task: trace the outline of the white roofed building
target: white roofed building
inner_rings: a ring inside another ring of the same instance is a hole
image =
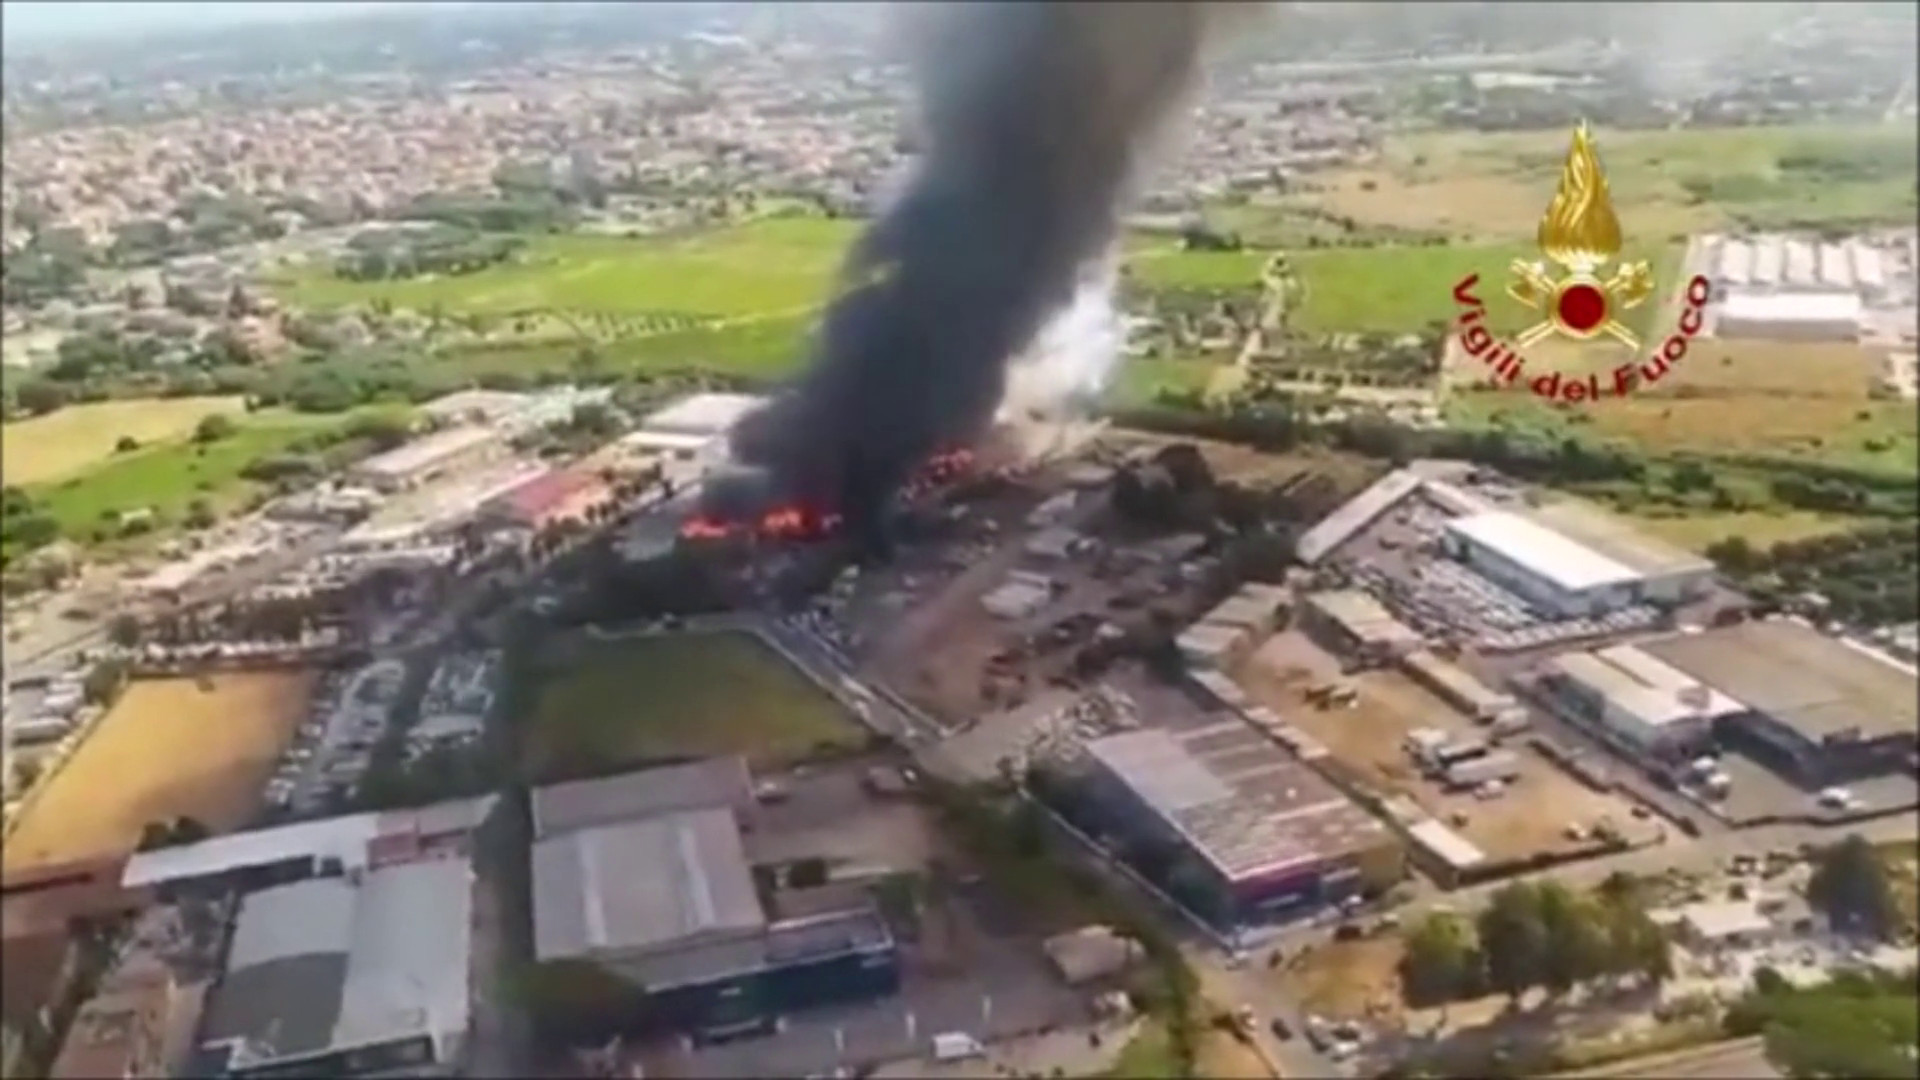
[[[260,1077],[303,1075],[354,1076],[447,1074],[457,1065],[468,1027],[472,871],[465,858],[439,858],[354,870],[260,890],[242,898],[221,981],[211,992],[188,1075]]]
[[[1715,312],[1713,336],[1726,339],[1817,341],[1843,342],[1857,340],[1866,308],[1858,292],[1816,291],[1811,289],[1797,292],[1769,293],[1735,291],[1722,300]]]
[[[1692,756],[1711,743],[1716,719],[1744,714],[1747,707],[1635,646],[1622,645],[1591,652],[1571,652],[1548,660],[1541,684],[1558,712],[1632,754],[1676,762]]]
[[[1628,566],[1595,551],[1517,513],[1498,511],[1451,520],[1445,527],[1444,541],[1448,549],[1470,566],[1550,614],[1571,617],[1596,614],[1633,604],[1639,574]]]

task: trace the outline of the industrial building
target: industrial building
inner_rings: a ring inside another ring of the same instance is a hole
[[[414,487],[454,470],[470,467],[505,451],[506,444],[502,432],[490,426],[461,426],[433,433],[359,462],[350,472],[350,481],[384,492],[394,492]]]
[[[532,532],[570,521],[583,521],[592,509],[608,501],[612,492],[603,478],[579,469],[556,468],[528,478],[490,500],[480,511],[489,519],[507,527]]]
[[[464,858],[430,858],[313,878],[251,893],[241,900],[222,976],[208,997],[197,1049],[185,1073],[195,1076],[272,1077],[291,1076],[454,1075],[467,1032],[472,870]]]
[[[1647,653],[1742,705],[1742,709],[1716,723],[1716,736],[1811,789],[1842,782],[1912,771],[1920,723],[1920,690],[1914,672],[1865,647],[1827,636],[1797,619],[1770,619],[1664,638],[1641,645]]]
[[[1699,249],[1704,260],[1699,269],[1712,281],[1712,334],[1718,337],[1792,341],[1856,341],[1874,313],[1910,308],[1914,301],[1914,270],[1911,257],[1912,233],[1908,232],[1839,240],[1772,234],[1737,237],[1704,237]]]
[[[211,882],[254,888],[304,880],[325,873],[363,870],[419,856],[463,850],[471,833],[484,822],[498,800],[492,795],[403,810],[369,812],[307,821],[222,835],[195,842],[136,853],[127,860],[119,882],[127,889],[154,889],[164,896],[171,890],[192,888],[196,883]]]
[[[1409,469],[1399,469],[1388,474],[1336,509],[1300,536],[1296,543],[1296,557],[1304,565],[1312,566],[1346,541],[1376,520],[1394,506],[1422,489],[1424,480]]]
[[[1443,543],[1447,550],[1476,570],[1549,614],[1562,617],[1596,616],[1636,604],[1675,604],[1704,594],[1713,579],[1712,563],[1641,535],[1578,504],[1557,504],[1525,512],[1497,511],[1453,519],[1444,526]]]
[[[815,1006],[868,999],[898,991],[898,951],[885,922],[865,895],[787,918],[770,914],[750,871],[741,835],[752,805],[751,780],[741,759],[723,758],[540,789],[534,792],[535,839],[532,854],[535,958],[550,970],[582,961],[616,977],[637,995],[637,1001],[609,1001],[566,1018],[571,1037],[601,1041],[616,1034],[677,1031],[703,1040],[773,1030],[781,1016]]]
[[[1717,721],[1741,713],[1745,706],[1635,646],[1621,645],[1595,651],[1565,653],[1548,661],[1539,686],[1555,710],[1629,755],[1675,766],[1712,745]]]
[[[1295,918],[1397,880],[1403,871],[1403,853],[1386,827],[1312,771],[1237,718],[1186,730],[1150,728],[1092,739],[1085,745],[1092,810],[1123,849],[1150,853],[1148,860],[1167,864],[1159,877],[1171,894],[1200,918],[1223,930]]]
[[[1224,670],[1239,662],[1270,637],[1280,619],[1289,594],[1283,587],[1259,583],[1247,583],[1238,591],[1211,609],[1178,637],[1176,645],[1189,666],[1200,669]]]
[[[1858,340],[1866,310],[1858,294],[1847,292],[1809,292],[1766,294],[1736,291],[1713,309],[1712,335],[1721,339],[1815,342],[1852,342]]]
[[[1423,640],[1419,634],[1396,619],[1374,598],[1359,590],[1338,590],[1312,594],[1300,607],[1300,625],[1302,630],[1336,655],[1350,657],[1364,664],[1385,665],[1423,646]]]
[[[724,441],[735,425],[766,402],[764,397],[753,395],[719,393],[699,393],[680,400],[645,417],[638,430],[621,439],[622,445],[631,449],[658,452],[689,459],[716,454],[724,458]]]

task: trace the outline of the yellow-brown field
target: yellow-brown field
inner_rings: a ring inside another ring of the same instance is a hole
[[[131,438],[142,446],[184,439],[207,415],[243,413],[245,401],[240,395],[106,401],[70,406],[47,415],[9,423],[0,429],[0,462],[4,462],[4,477],[7,484],[23,485],[65,479],[111,457],[120,438]]]
[[[188,815],[218,833],[244,826],[257,809],[260,791],[306,707],[315,676],[307,672],[256,672],[214,675],[204,685],[192,678],[136,681],[67,760],[32,796],[5,845],[4,865],[7,872],[47,863],[115,856],[133,851],[145,824]]]

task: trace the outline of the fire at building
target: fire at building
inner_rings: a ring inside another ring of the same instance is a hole
[[[838,509],[796,501],[780,501],[753,514],[735,515],[709,507],[689,517],[679,528],[682,541],[711,542],[737,538],[771,542],[803,543],[827,539],[838,534],[846,521]],[[944,487],[975,474],[978,461],[975,452],[966,448],[953,448],[934,454],[902,487],[899,497],[909,505]]]

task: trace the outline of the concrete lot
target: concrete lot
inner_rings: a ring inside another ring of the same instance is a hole
[[[1632,804],[1616,796],[1598,792],[1577,781],[1527,747],[1524,737],[1511,738],[1502,746],[1523,758],[1523,773],[1505,792],[1492,800],[1450,791],[1420,775],[1401,745],[1411,730],[1433,726],[1461,736],[1486,734],[1466,717],[1398,671],[1369,671],[1346,679],[1360,694],[1354,707],[1323,710],[1306,704],[1301,695],[1309,686],[1339,677],[1339,661],[1296,631],[1277,635],[1258,652],[1241,677],[1249,692],[1327,746],[1337,759],[1384,792],[1404,794],[1450,825],[1494,860],[1522,859],[1542,852],[1569,853],[1602,850],[1594,841],[1569,839],[1565,830],[1576,824],[1587,830],[1604,818],[1640,843],[1654,839],[1661,826],[1634,818]]]

